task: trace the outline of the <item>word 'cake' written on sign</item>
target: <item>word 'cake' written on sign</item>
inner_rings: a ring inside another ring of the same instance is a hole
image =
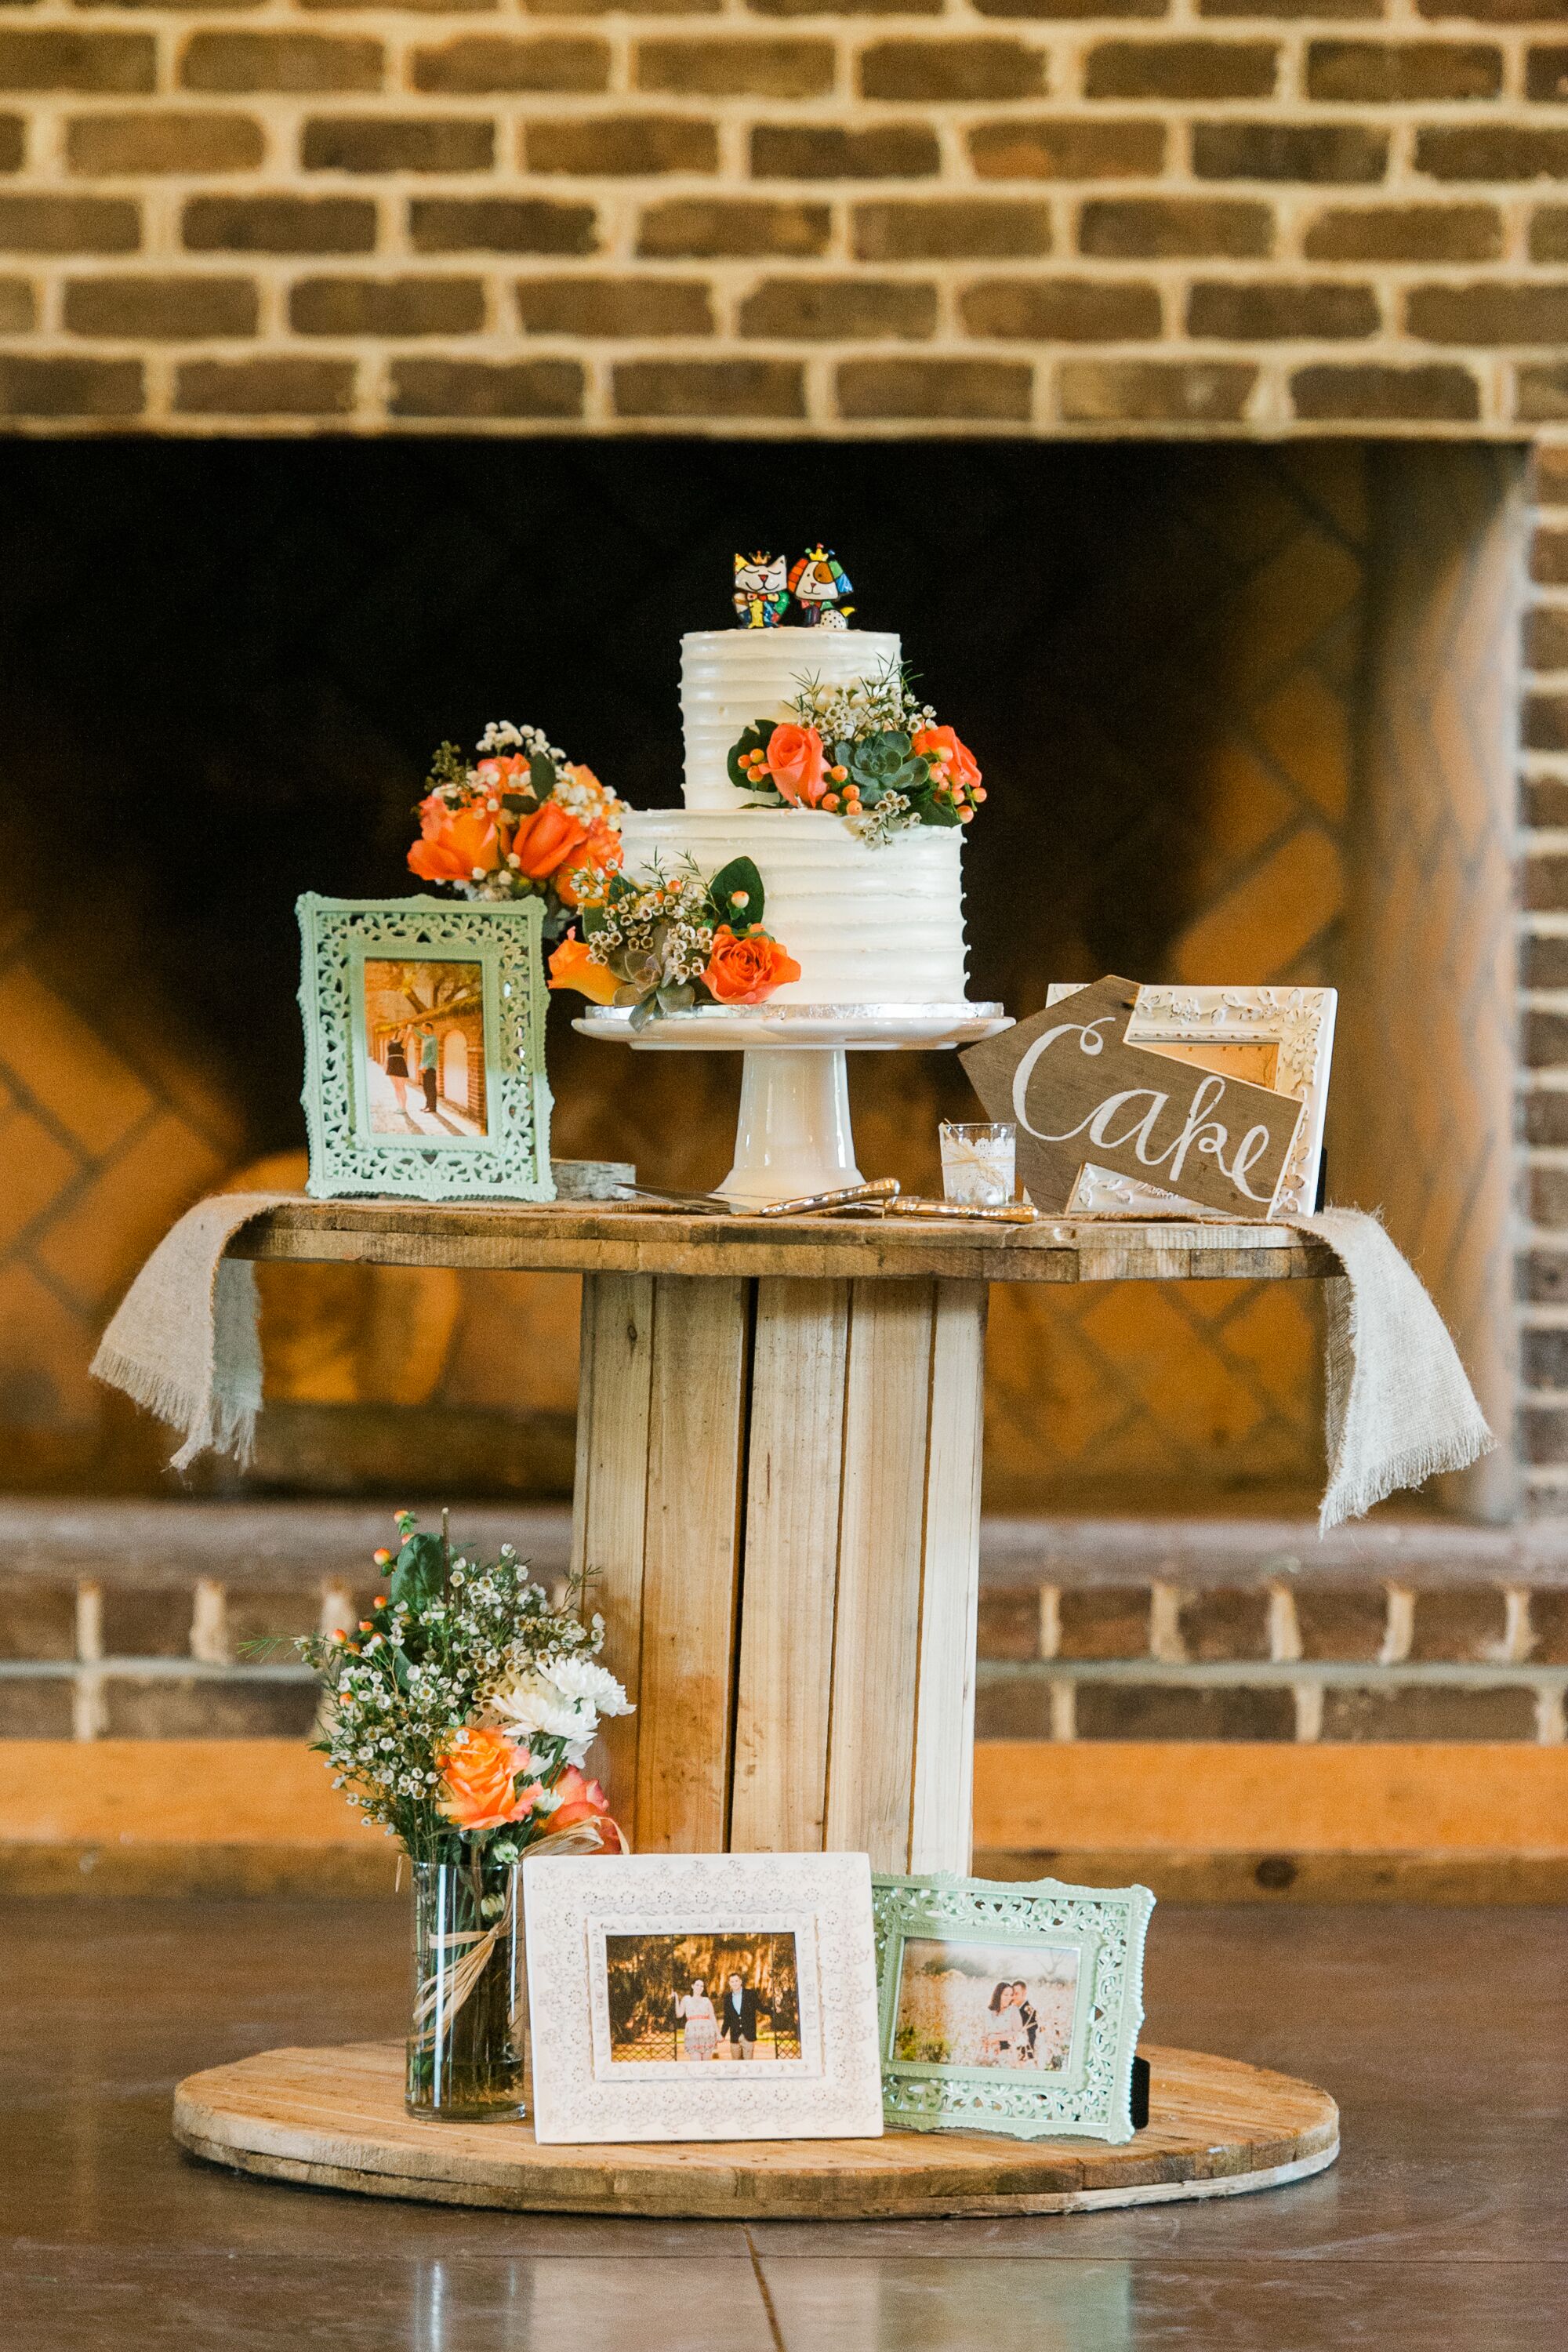
[[[1259,1222],[1269,1217],[1304,1107],[1266,1087],[1180,1063],[1154,1049],[1128,1045],[1125,1032],[1138,994],[1134,983],[1109,975],[960,1056],[990,1118],[1016,1123],[1019,1172],[1037,1207],[1047,1213],[1064,1213],[1085,1163],[1154,1182],[1203,1206]]]

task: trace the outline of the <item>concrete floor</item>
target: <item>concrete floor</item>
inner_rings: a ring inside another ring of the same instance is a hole
[[[1062,2220],[853,2226],[657,2224],[519,2217],[367,2200],[241,2179],[182,2157],[166,2134],[170,2090],[181,2074],[274,2044],[393,2035],[402,2028],[402,1917],[388,1906],[79,1903],[0,1908],[0,2344],[69,2352],[1555,2352],[1568,2338],[1568,1919],[1562,1912],[1324,1909],[1160,1911],[1151,1934],[1147,2001],[1151,2039],[1217,2050],[1314,2078],[1343,2104],[1345,2153],[1336,2169],[1300,2187],[1228,2202]]]

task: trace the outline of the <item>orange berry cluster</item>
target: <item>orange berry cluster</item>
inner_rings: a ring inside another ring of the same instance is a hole
[[[961,824],[972,823],[976,805],[984,802],[987,796],[984,788],[978,784],[969,786],[952,776],[950,765],[945,759],[932,759],[933,796],[937,801],[951,803]]]
[[[827,768],[826,774],[829,782],[843,789],[825,793],[821,804],[826,810],[837,813],[841,809],[847,815],[858,814],[861,807],[861,797],[858,785],[847,781],[848,772],[841,763]]]
[[[753,784],[760,784],[769,772],[768,763],[765,753],[761,748],[755,747],[742,755],[742,765],[746,770],[749,781]]]

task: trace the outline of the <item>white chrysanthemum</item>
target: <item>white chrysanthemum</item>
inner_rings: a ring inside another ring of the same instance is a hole
[[[564,1692],[542,1672],[531,1671],[520,1675],[494,1694],[489,1706],[500,1723],[521,1740],[537,1736],[576,1741],[591,1740],[596,1727],[596,1712],[590,1699]]]
[[[634,1712],[618,1680],[595,1658],[584,1653],[556,1657],[543,1662],[538,1671],[565,1696],[589,1702],[599,1716],[619,1716]]]

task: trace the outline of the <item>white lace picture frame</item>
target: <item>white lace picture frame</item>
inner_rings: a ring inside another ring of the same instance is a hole
[[[537,1856],[523,1870],[534,2132],[541,2144],[880,2137],[883,2127],[878,2048],[878,2000],[869,1865],[864,1854]]]
[[[541,950],[542,901],[459,906],[424,896],[382,901],[342,900],[306,893],[297,903],[303,950],[300,998],[305,1034],[304,1104],[310,1148],[309,1193],[317,1199],[365,1195],[437,1202],[488,1198],[552,1200],[549,1141],[551,1097],[544,1067],[545,987]]]
[[[872,1884],[879,1972],[879,2032],[885,2121],[890,2129],[984,2131],[1024,2138],[1082,2135],[1119,2143],[1132,2137],[1131,2073],[1142,2013],[1142,1957],[1153,1896],[1147,1888],[1088,1889],[1052,1880],[1002,1884],[944,1874],[921,1878],[878,1876]]]
[[[1310,986],[1189,986],[1141,984],[1126,1036],[1130,1045],[1177,1050],[1180,1058],[1265,1086],[1305,1105],[1274,1202],[1276,1215],[1310,1215],[1317,1203],[1338,992]],[[1079,1174],[1065,1214],[1135,1218],[1214,1216],[1176,1193],[1105,1168],[1086,1164]],[[1047,986],[1047,1007],[1072,994],[1081,982],[1061,982]]]

